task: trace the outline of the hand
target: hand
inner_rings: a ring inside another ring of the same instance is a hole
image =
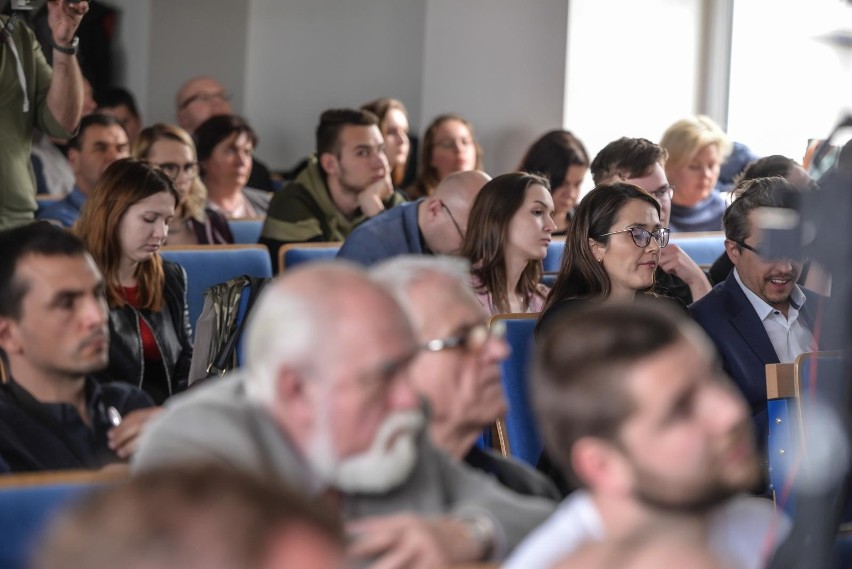
[[[70,46],[74,36],[83,16],[89,9],[89,5],[88,1],[84,0],[76,4],[70,4],[65,0],[48,0],[48,24],[51,30],[54,43],[61,46],[66,47]]]
[[[383,202],[391,197],[393,193],[393,187],[389,169],[385,176],[370,185],[358,194],[357,198],[361,212],[370,218],[385,210]]]
[[[440,518],[428,518],[406,514],[361,519],[347,524],[347,531],[353,538],[348,551],[349,556],[358,559],[375,559],[370,569],[431,569],[480,560],[484,555],[466,525],[459,521],[448,517]]]
[[[109,430],[107,434],[109,448],[115,452],[118,457],[124,459],[128,458],[136,451],[137,447],[138,438],[147,422],[157,415],[162,411],[162,407],[152,407],[150,408],[136,410],[131,412],[123,418],[121,424]]]
[[[661,250],[659,266],[662,270],[678,277],[686,283],[690,288],[694,301],[702,297],[712,289],[706,276],[699,266],[676,244],[669,243],[669,245]]]

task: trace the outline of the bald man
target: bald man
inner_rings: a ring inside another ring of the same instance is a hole
[[[222,84],[212,77],[200,76],[188,80],[179,89],[176,96],[176,118],[178,125],[191,134],[204,122],[211,117],[221,115],[228,115],[233,113],[230,101],[232,97]],[[267,166],[253,157],[252,162],[252,170],[247,185],[248,187],[270,191],[275,189]]]
[[[464,236],[469,212],[476,195],[491,177],[484,172],[475,170],[452,174],[446,177],[430,196],[392,208],[356,227],[346,239],[337,256],[369,266],[388,258],[409,254],[457,254]]]

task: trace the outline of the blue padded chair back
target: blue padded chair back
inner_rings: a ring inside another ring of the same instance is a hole
[[[243,274],[258,277],[272,277],[271,261],[267,248],[261,245],[202,245],[204,246],[166,247],[160,252],[163,259],[180,264],[186,269],[188,280],[187,293],[190,321],[194,333],[196,322],[202,311],[204,300],[204,291],[209,287],[226,281]]]
[[[716,260],[725,250],[724,244],[725,238],[723,232],[711,232],[709,233],[673,233],[670,238],[670,242],[678,245],[696,264],[707,266],[712,265]]]
[[[543,261],[543,271],[546,273],[558,273],[560,269],[563,253],[565,246],[565,241],[560,238],[556,238],[548,245],[547,254]]]
[[[311,242],[309,243],[292,243],[282,246],[279,252],[279,271],[282,272],[303,263],[320,260],[333,260],[336,256],[343,242],[329,242],[319,243]]]
[[[42,194],[36,196],[37,208],[35,214],[37,218],[47,207],[48,207],[54,204],[59,200],[63,198],[63,196],[55,195],[46,195]]]
[[[234,239],[234,244],[258,244],[264,220],[262,217],[255,219],[244,219],[228,220],[228,224]]]
[[[29,566],[33,545],[57,510],[70,500],[103,485],[103,482],[91,482],[76,481],[20,486],[0,487],[0,567],[7,569],[23,569]]]
[[[802,472],[796,471],[797,455],[804,435],[803,430],[808,430],[807,407],[813,401],[843,401],[847,382],[844,357],[838,352],[802,353],[793,364],[782,364],[773,366],[779,379],[776,387],[768,385],[769,398],[767,402],[769,421],[768,452],[771,486],[774,491],[778,505],[792,516],[795,512],[795,494],[789,484],[789,476],[804,476]],[[847,507],[846,521],[852,519]]]
[[[506,340],[511,348],[511,354],[502,364],[502,379],[509,409],[505,418],[505,427],[511,455],[535,467],[542,451],[542,444],[537,429],[529,399],[527,384],[529,363],[532,355],[533,337],[538,314],[502,314],[491,317],[491,324],[498,320],[504,321],[506,325]]]

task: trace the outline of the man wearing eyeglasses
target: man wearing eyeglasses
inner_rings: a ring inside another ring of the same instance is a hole
[[[75,176],[75,186],[67,196],[39,212],[38,218],[56,222],[67,228],[72,227],[79,217],[84,203],[103,172],[115,161],[129,156],[129,143],[126,131],[114,117],[100,114],[91,114],[82,119],[78,134],[69,141],[68,159]]]
[[[354,229],[346,239],[337,256],[368,266],[398,255],[418,255],[423,254],[454,255],[458,253],[465,234],[470,207],[481,189],[491,178],[483,171],[469,170],[448,175],[439,184],[430,196],[396,206],[366,221]]]
[[[756,223],[759,208],[781,207],[781,192],[795,190],[791,183],[779,177],[743,181],[736,190],[743,194],[727,208],[723,218],[727,254],[735,267],[725,281],[716,285],[708,295],[690,306],[690,312],[714,342],[722,358],[725,369],[742,391],[750,406],[761,445],[766,445],[767,415],[765,364],[793,362],[800,353],[821,349],[814,340],[814,326],[817,314],[826,298],[795,284],[803,266],[800,261],[787,258],[767,258],[761,251],[762,239]]]
[[[434,444],[452,457],[489,474],[505,486],[519,493],[559,500],[561,496],[551,481],[532,468],[489,450],[477,448],[476,442],[484,431],[506,414],[507,406],[501,379],[501,363],[509,354],[509,347],[503,338],[504,326],[489,329],[484,311],[471,289],[469,265],[465,260],[448,257],[409,256],[397,257],[376,265],[371,271],[371,276],[393,294],[407,312],[421,349],[412,364],[411,379],[413,386],[429,403],[429,436]]]
[[[205,76],[200,76],[187,80],[176,93],[176,117],[178,125],[191,134],[203,123],[212,116],[232,114],[231,95],[220,82],[213,78]],[[252,156],[252,167],[247,186],[267,191],[274,190],[268,167]]]
[[[672,187],[668,182],[664,168],[667,152],[661,147],[646,139],[623,137],[604,146],[589,166],[596,185],[609,181],[623,181],[636,185],[653,196],[660,204],[660,222],[663,227],[668,227],[671,210]],[[707,294],[711,288],[708,278],[698,265],[677,244],[671,243],[667,247],[661,250],[660,259],[655,275],[655,283],[658,290],[679,299],[688,305]]]
[[[312,496],[323,497],[347,522],[349,553],[359,565],[375,562],[375,566],[420,568],[440,567],[502,557],[553,510],[552,502],[511,492],[489,478],[439,452],[424,433],[420,402],[411,384],[411,366],[420,351],[405,314],[389,293],[370,280],[363,271],[346,263],[315,263],[282,276],[265,288],[246,327],[244,368],[239,375],[208,384],[175,399],[144,433],[133,466],[143,470],[171,464],[213,460],[283,480]]]

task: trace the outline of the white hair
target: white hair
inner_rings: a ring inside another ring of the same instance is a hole
[[[441,275],[458,282],[460,290],[470,291],[471,299],[475,301],[471,284],[470,264],[465,258],[446,256],[416,255],[403,255],[386,260],[376,265],[369,270],[370,278],[390,292],[410,318],[410,306],[409,290],[411,286],[433,275]]]
[[[282,291],[274,282],[263,290],[253,309],[246,326],[245,351],[246,384],[249,397],[261,405],[271,405],[276,399],[276,383],[277,371],[282,364],[288,364],[298,368],[307,365],[309,355],[316,346],[320,317],[317,313],[318,307],[303,295]]]

